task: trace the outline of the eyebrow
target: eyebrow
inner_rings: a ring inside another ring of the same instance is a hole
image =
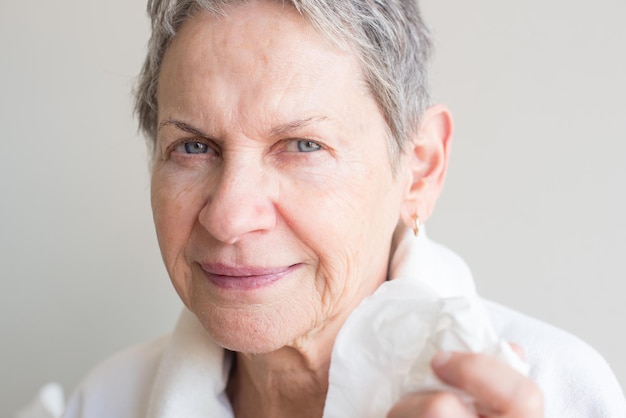
[[[303,119],[297,120],[282,124],[272,128],[271,133],[274,136],[283,136],[292,134],[305,127],[315,122],[321,122],[329,120],[324,116],[316,116]]]
[[[169,119],[160,123],[158,128],[159,132],[163,127],[171,125],[175,126],[179,129],[189,133],[193,135],[205,138],[209,138],[209,135],[197,128],[185,122],[177,120]]]
[[[292,134],[305,127],[315,122],[321,122],[329,120],[329,118],[322,116],[316,116],[292,121],[275,126],[271,130],[271,136],[283,136]],[[173,125],[179,129],[189,133],[193,135],[205,138],[211,138],[208,134],[188,123],[179,120],[169,119],[160,123],[158,127],[159,131],[166,126]]]

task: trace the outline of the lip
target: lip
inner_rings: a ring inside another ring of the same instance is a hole
[[[287,266],[269,267],[237,266],[231,266],[218,263],[214,264],[200,264],[201,268],[209,280],[216,286],[221,288],[247,290],[256,289],[269,286],[287,276],[299,267],[299,263]]]

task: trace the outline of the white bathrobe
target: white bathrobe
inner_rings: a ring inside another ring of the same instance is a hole
[[[418,240],[406,233],[401,237],[390,266],[389,281],[383,285],[393,289],[395,279],[399,277],[430,288],[443,298],[466,298],[477,301],[486,308],[486,320],[501,340],[515,342],[524,348],[531,378],[538,384],[544,395],[545,403],[545,417],[552,418],[599,417],[626,418],[626,403],[623,392],[608,365],[597,352],[575,337],[551,326],[491,302],[482,300],[476,296],[471,275],[462,260],[448,250],[430,241],[422,233]],[[184,311],[172,333],[150,342],[126,350],[99,365],[84,379],[71,398],[63,416],[67,418],[130,418],[145,417],[156,418],[233,417],[232,410],[224,392],[230,367],[232,353],[227,352],[213,342],[192,313]],[[350,367],[350,364],[333,365],[336,356],[334,352],[331,364],[331,387],[334,366]],[[377,293],[370,298],[379,303],[388,297]],[[398,343],[406,341],[407,335],[399,335]],[[325,418],[341,418],[332,414],[325,414]],[[395,306],[394,300],[386,306]],[[401,347],[393,344],[386,347]]]

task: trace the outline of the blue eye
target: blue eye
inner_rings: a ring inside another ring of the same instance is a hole
[[[311,152],[318,151],[322,148],[321,145],[316,142],[308,140],[298,140],[297,143],[297,148],[299,152]]]
[[[189,141],[191,142],[186,142],[182,144],[185,153],[190,154],[204,154],[208,152],[209,148],[207,144],[201,143],[203,142]]]

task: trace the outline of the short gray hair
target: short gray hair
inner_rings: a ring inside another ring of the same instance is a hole
[[[429,103],[427,68],[432,46],[429,32],[422,20],[416,0],[272,0],[292,5],[323,34],[336,44],[347,45],[356,51],[366,81],[386,120],[390,135],[389,145],[391,158],[395,162],[404,148],[408,138],[416,133],[421,115]],[[140,128],[148,138],[151,146],[156,142],[158,105],[157,98],[157,86],[161,64],[166,50],[182,24],[200,10],[208,11],[216,15],[223,15],[229,6],[245,3],[253,0],[149,0],[147,10],[152,22],[152,33],[148,46],[147,56],[138,80],[135,108]]]

